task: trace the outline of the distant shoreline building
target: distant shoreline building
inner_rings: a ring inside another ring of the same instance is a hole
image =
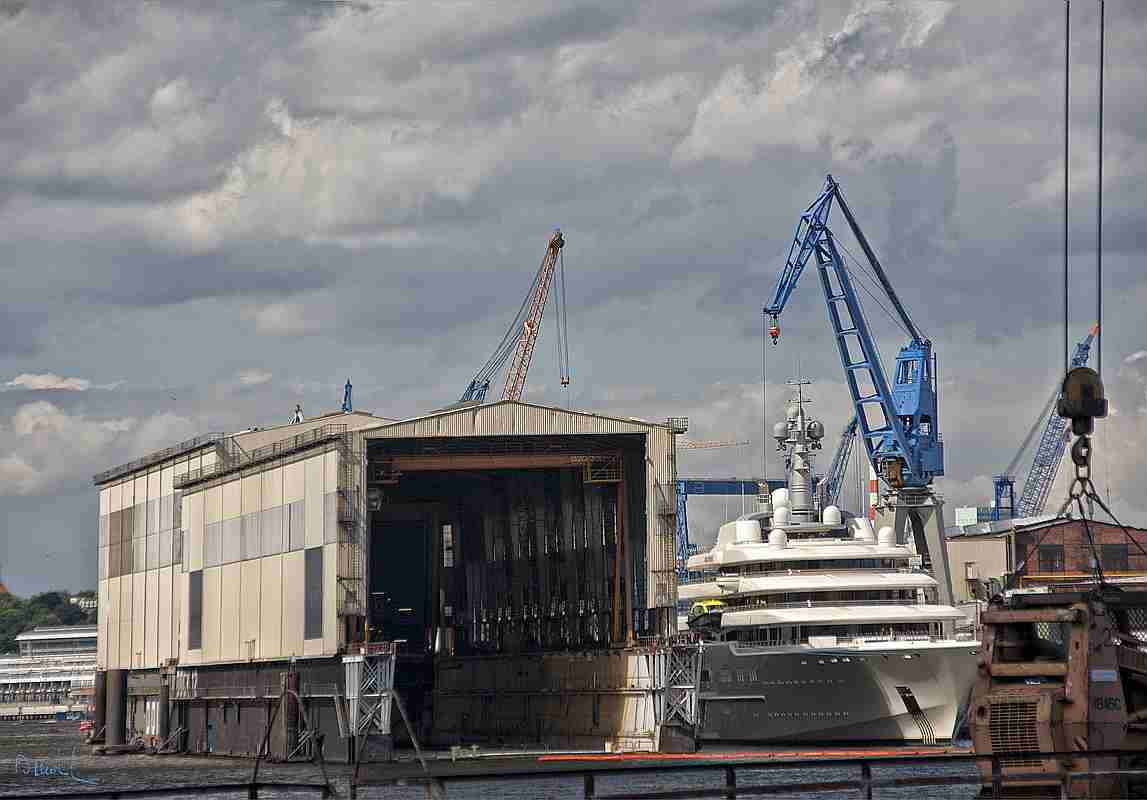
[[[0,719],[51,719],[60,715],[85,716],[91,713],[94,703],[94,688],[97,665],[98,627],[92,626],[57,626],[39,627],[18,634],[16,639],[19,649],[18,656],[0,656]]]

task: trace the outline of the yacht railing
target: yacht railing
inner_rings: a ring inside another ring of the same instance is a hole
[[[939,605],[933,601],[884,599],[875,599],[871,600],[813,600],[779,603],[760,602],[734,605],[727,604],[724,610],[728,612],[751,610],[833,607],[872,606],[909,606],[913,607]]]
[[[769,571],[757,571],[738,573],[714,573],[701,575],[693,574],[678,582],[679,586],[711,583],[720,580],[729,580],[741,578],[772,577],[794,575],[808,575],[837,574],[855,572],[893,572],[907,574],[928,572],[922,568],[904,567],[842,567],[840,568],[812,569],[788,569]]]
[[[878,644],[886,642],[913,642],[923,644],[950,641],[942,637],[923,634],[904,634],[873,636],[836,637],[835,647],[859,647],[866,644]],[[735,642],[738,649],[768,649],[789,648],[799,646],[809,646],[808,639],[798,640]]]

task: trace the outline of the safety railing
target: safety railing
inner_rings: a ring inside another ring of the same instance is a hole
[[[96,474],[93,479],[94,484],[98,485],[168,459],[226,438],[227,434],[220,432],[212,432],[191,438],[177,444],[127,463]]]
[[[174,488],[178,489],[251,466],[266,461],[272,460],[312,446],[323,441],[338,438],[346,433],[348,427],[344,424],[327,424],[249,451],[242,448],[232,439],[227,439],[223,445],[224,454],[221,459],[212,464],[176,477],[174,481]]]

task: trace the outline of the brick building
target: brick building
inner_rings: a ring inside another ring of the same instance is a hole
[[[978,524],[949,529],[947,543],[953,578],[953,593],[958,603],[985,598],[1004,588],[1029,588],[1077,584],[1093,580],[1095,573],[1093,562],[1096,555],[1105,579],[1115,583],[1147,583],[1147,530],[1128,526],[1125,531],[1112,523],[1090,520],[1084,520],[1044,516]],[[1088,528],[1095,546],[1093,551],[1087,535]]]

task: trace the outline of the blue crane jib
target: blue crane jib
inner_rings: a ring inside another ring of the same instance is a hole
[[[930,486],[934,477],[943,475],[943,443],[938,427],[935,357],[931,341],[923,337],[903,307],[876,256],[845,201],[838,183],[828,174],[822,193],[802,214],[774,293],[764,310],[771,320],[769,333],[775,345],[781,333],[778,320],[810,258],[814,258],[836,343],[854,407],[860,437],[868,458],[882,479],[892,488]],[[866,257],[870,269],[897,313],[898,321],[911,337],[898,353],[891,387],[888,382],[850,275],[827,222],[834,201],[838,205]]]
[[[1055,412],[1055,403],[1059,396],[1058,381],[1048,400],[1026,435],[1012,460],[1002,473],[994,476],[994,501],[992,512],[992,520],[1033,516],[1041,513],[1057,473],[1067,442],[1067,421]],[[1042,426],[1042,432],[1019,501],[1015,500],[1015,478],[1016,470],[1034,437]],[[1099,326],[1093,325],[1086,337],[1077,344],[1071,360],[1072,368],[1086,366],[1089,360],[1091,346]]]

